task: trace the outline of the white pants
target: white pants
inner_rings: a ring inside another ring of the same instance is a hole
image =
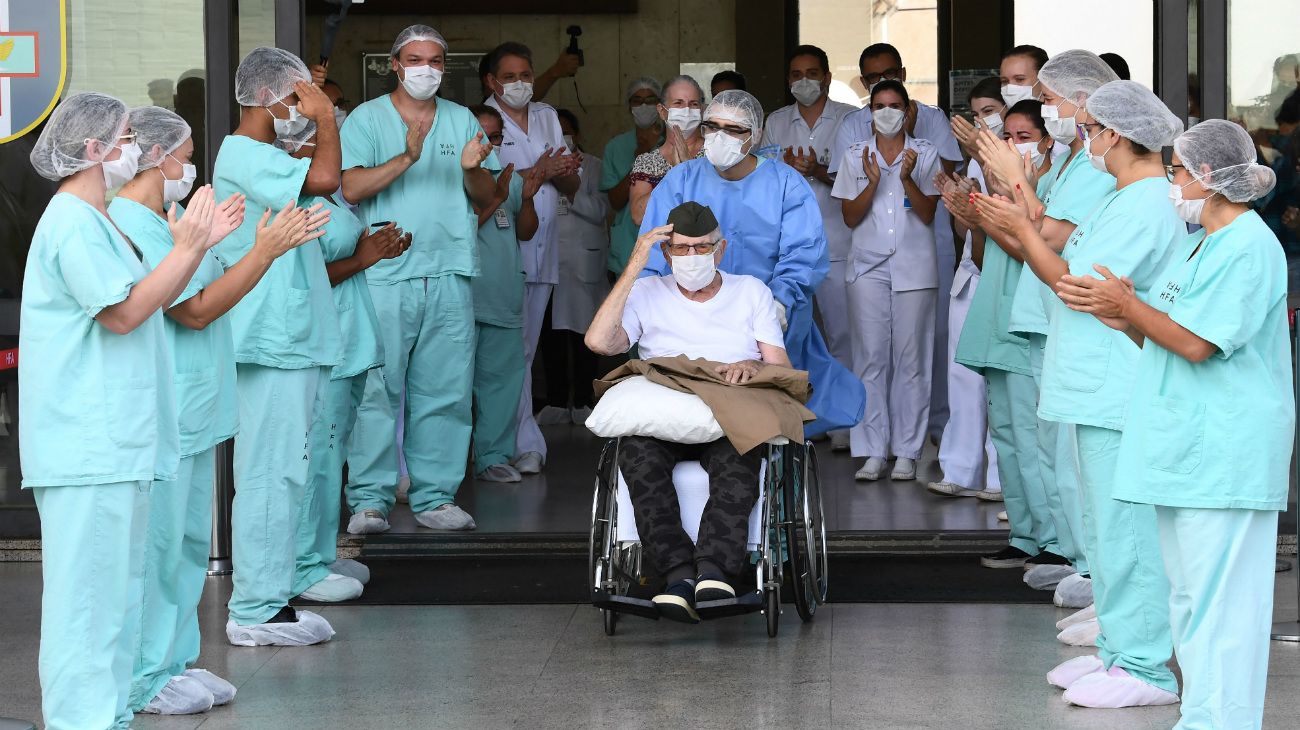
[[[851,430],[851,450],[854,457],[886,457],[892,454],[901,458],[918,459],[922,451],[929,421],[935,316],[936,290],[892,291],[889,267],[887,263],[862,275],[848,285],[848,299],[852,320],[853,361],[854,371],[866,388],[867,404],[864,420]]]
[[[934,353],[944,353],[949,341],[949,331],[951,327],[949,303],[958,259],[949,214],[941,199],[937,204],[933,227],[937,257],[938,285],[934,315],[933,348]],[[947,375],[950,366],[950,358],[933,357],[928,432],[937,436],[943,432],[950,417],[950,393]]]
[[[546,310],[554,288],[552,284],[528,282],[525,289],[524,310],[525,365],[524,382],[517,413],[518,422],[515,452],[517,456],[530,452],[540,453],[544,460],[547,454],[547,445],[534,416],[532,389],[532,370]]]
[[[988,431],[986,382],[983,376],[954,361],[957,346],[979,279],[974,275],[957,296],[951,297],[949,308],[947,348],[947,390],[949,397],[949,419],[943,431],[939,457],[944,480],[969,489],[987,489],[1000,492],[1001,485],[997,470],[996,451]]]

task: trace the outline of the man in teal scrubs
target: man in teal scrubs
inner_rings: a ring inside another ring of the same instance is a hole
[[[392,48],[391,65],[400,82],[394,92],[361,105],[348,116],[342,131],[343,196],[358,207],[362,223],[393,222],[413,236],[408,252],[370,267],[366,273],[384,344],[385,366],[370,373],[349,448],[349,533],[362,534],[386,531],[398,481],[397,420],[405,416],[404,454],[411,481],[409,502],[418,524],[434,529],[467,530],[476,527],[472,517],[453,502],[464,476],[471,431],[471,399],[475,329],[471,281],[480,271],[472,204],[489,205],[495,184],[489,170],[500,169],[491,147],[473,114],[465,107],[435,96],[445,67],[447,46],[442,36],[429,26],[415,25],[402,30]],[[405,391],[405,414],[400,410]]]
[[[649,76],[638,78],[629,83],[625,96],[635,127],[611,138],[604,149],[599,189],[607,194],[615,216],[610,235],[609,271],[617,276],[625,266],[638,234],[638,227],[632,220],[629,204],[631,168],[637,156],[655,149],[662,143],[664,128],[656,110],[663,90],[658,81]]]

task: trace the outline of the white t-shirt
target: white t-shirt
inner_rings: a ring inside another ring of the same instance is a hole
[[[623,315],[622,325],[631,343],[638,345],[641,359],[682,355],[725,363],[761,359],[758,343],[785,348],[784,340],[771,291],[763,282],[753,276],[722,273],[723,282],[718,292],[706,302],[693,302],[683,294],[671,275],[637,279],[629,295]]]

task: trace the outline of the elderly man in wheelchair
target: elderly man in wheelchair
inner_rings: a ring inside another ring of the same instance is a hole
[[[586,345],[597,354],[621,355],[637,344],[642,360],[680,355],[719,362],[716,371],[726,383],[747,383],[769,365],[790,367],[774,297],[763,282],[751,276],[726,274],[716,270],[727,245],[709,208],[689,201],[670,212],[667,225],[650,230],[639,238],[627,266],[585,334]],[[749,517],[758,499],[764,451],[760,446],[740,454],[727,438],[699,444],[674,443],[650,437],[632,436],[621,440],[617,463],[628,485],[637,529],[652,566],[666,579],[666,589],[652,599],[661,617],[696,624],[698,620],[695,604],[736,597],[731,580],[743,570],[746,561]],[[674,466],[682,461],[698,461],[709,476],[709,496],[694,545],[683,527],[673,480]],[[660,245],[673,273],[667,276],[639,278],[654,245]]]

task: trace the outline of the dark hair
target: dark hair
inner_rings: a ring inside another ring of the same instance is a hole
[[[1115,53],[1101,53],[1099,56],[1117,75],[1122,80],[1130,80],[1130,71],[1129,66],[1123,57]]]
[[[1006,104],[1001,94],[1001,87],[1000,80],[996,77],[988,77],[978,82],[970,89],[967,100],[968,105],[972,103],[974,98],[985,98],[996,99]]]
[[[508,41],[498,45],[488,53],[484,60],[487,72],[495,75],[499,69],[501,61],[508,56],[515,56],[525,59],[531,68],[533,62],[531,50],[524,44],[512,41]]]
[[[1128,142],[1133,153],[1140,156],[1149,154],[1154,151],[1141,144],[1130,139],[1121,136],[1124,140]]]
[[[486,104],[477,104],[468,108],[476,119],[481,116],[488,116],[494,118],[504,126],[504,120],[499,111],[495,108]]]
[[[711,86],[720,82],[728,82],[732,84],[739,90],[747,90],[746,79],[741,73],[733,70],[724,70],[712,76]]]
[[[1044,49],[1033,45],[1018,45],[1008,50],[1002,55],[1001,60],[1016,56],[1024,56],[1030,58],[1034,63],[1036,70],[1040,70],[1049,59],[1048,55]]]
[[[858,67],[860,71],[867,59],[882,55],[888,54],[892,56],[900,69],[904,65],[900,54],[896,47],[888,43],[875,43],[865,48],[860,55]]]
[[[1005,113],[1005,119],[1014,115],[1023,116],[1030,120],[1037,129],[1042,133],[1043,137],[1049,137],[1044,120],[1041,114],[1042,104],[1036,100],[1027,99],[1016,103]]]
[[[1280,124],[1284,123],[1289,124],[1295,124],[1300,123],[1300,90],[1291,93],[1284,99],[1275,115],[1275,121]]]
[[[322,82],[322,86],[328,85],[332,85],[339,88],[341,90],[342,88],[340,83],[331,78],[327,78]]]
[[[903,83],[892,79],[885,79],[876,84],[871,91],[869,104],[873,103],[876,96],[880,93],[886,91],[893,91],[897,93],[902,97],[905,106],[910,105],[910,97]]]
[[[564,108],[560,108],[556,110],[557,115],[561,120],[568,121],[575,133],[580,133],[580,125],[577,117],[572,111]]]
[[[830,72],[828,56],[824,50],[816,46],[805,44],[797,46],[787,55],[786,62],[787,72],[791,62],[796,58],[800,56],[812,56],[818,61],[823,72],[828,73]]]

